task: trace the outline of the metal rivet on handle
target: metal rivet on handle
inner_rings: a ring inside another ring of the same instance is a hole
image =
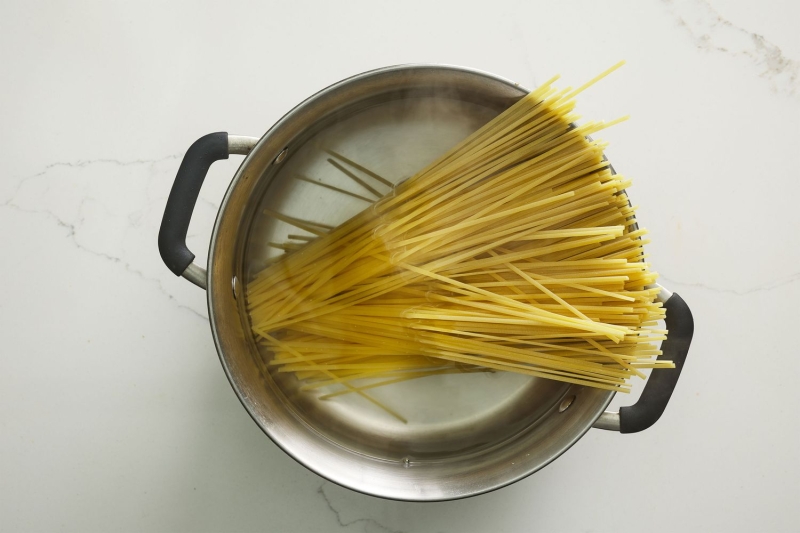
[[[277,156],[273,162],[273,164],[280,164],[286,157],[288,153],[288,147],[282,150]]]
[[[560,413],[565,411],[571,406],[574,401],[576,397],[573,395],[565,398],[561,403],[559,407],[559,411]]]
[[[233,275],[232,282],[232,288],[233,296],[235,300],[238,300],[238,290],[237,277]]]

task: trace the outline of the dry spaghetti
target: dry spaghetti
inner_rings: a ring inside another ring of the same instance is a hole
[[[247,284],[247,306],[254,335],[274,354],[269,362],[279,372],[293,372],[309,391],[339,384],[342,388],[323,397],[355,392],[374,402],[364,390],[409,379],[456,372],[505,371],[628,393],[630,376],[642,376],[642,368],[671,367],[671,363],[655,359],[661,353],[654,343],[666,337],[656,324],[664,315],[653,273],[643,253],[645,231],[637,228],[624,190],[631,182],[612,172],[602,154],[605,144],[587,137],[617,122],[589,122],[576,127],[575,96],[615,67],[578,89],[557,90],[550,79],[441,157],[347,222],[335,228],[275,213],[270,214],[308,233],[285,243],[270,243],[286,252]],[[366,180],[387,185],[386,180],[335,151],[330,162],[362,186],[364,196],[329,187],[367,201],[381,193]]]

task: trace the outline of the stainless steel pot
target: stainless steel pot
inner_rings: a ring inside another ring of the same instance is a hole
[[[263,362],[265,355],[251,335],[243,297],[243,284],[273,253],[263,243],[287,230],[261,214],[265,208],[307,215],[335,226],[365,207],[356,198],[339,196],[327,189],[293,179],[298,173],[330,176],[323,148],[334,148],[396,182],[403,180],[528,92],[512,82],[484,72],[449,66],[414,65],[385,68],[354,76],[315,94],[287,114],[260,139],[216,133],[201,138],[187,150],[169,197],[159,236],[159,252],[169,268],[207,291],[210,322],[219,357],[233,389],[254,420],[275,443],[304,466],[335,483],[371,495],[409,501],[451,500],[490,491],[522,479],[553,461],[593,427],[627,433],[645,430],[660,417],[679,378],[694,328],[689,308],[677,294],[662,290],[670,338],[662,344],[663,358],[674,360],[677,369],[653,371],[638,402],[615,413],[605,411],[614,394],[610,392],[506,373],[432,377],[386,388],[384,401],[401,401],[413,411],[409,424],[402,424],[357,399],[329,403],[301,393],[292,377],[269,372]],[[205,174],[212,163],[231,154],[246,155],[220,206],[209,249],[207,271],[196,265],[184,241],[190,219]]]

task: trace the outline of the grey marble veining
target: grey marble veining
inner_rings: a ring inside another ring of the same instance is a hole
[[[774,91],[796,97],[798,86],[798,74],[800,74],[800,62],[785,55],[781,48],[762,35],[735,24],[725,18],[706,0],[693,0],[686,2],[676,2],[672,0],[662,0],[675,18],[680,27],[684,29],[698,49],[732,55],[746,61],[756,68],[760,76],[767,80]]]

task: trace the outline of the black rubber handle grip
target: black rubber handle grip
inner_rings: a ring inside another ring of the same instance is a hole
[[[672,360],[675,365],[675,369],[654,369],[648,379],[639,401],[632,406],[620,408],[620,433],[633,433],[645,430],[654,424],[662,415],[676,386],[685,362],[693,335],[694,325],[692,314],[686,303],[678,294],[674,293],[665,303],[666,315],[665,319],[669,337],[662,343],[662,355],[657,359]]]
[[[203,136],[191,145],[183,158],[168,198],[158,237],[158,246],[163,261],[172,272],[180,276],[196,257],[186,246],[186,237],[194,208],[207,172],[213,162],[228,158],[228,134],[224,131]]]

